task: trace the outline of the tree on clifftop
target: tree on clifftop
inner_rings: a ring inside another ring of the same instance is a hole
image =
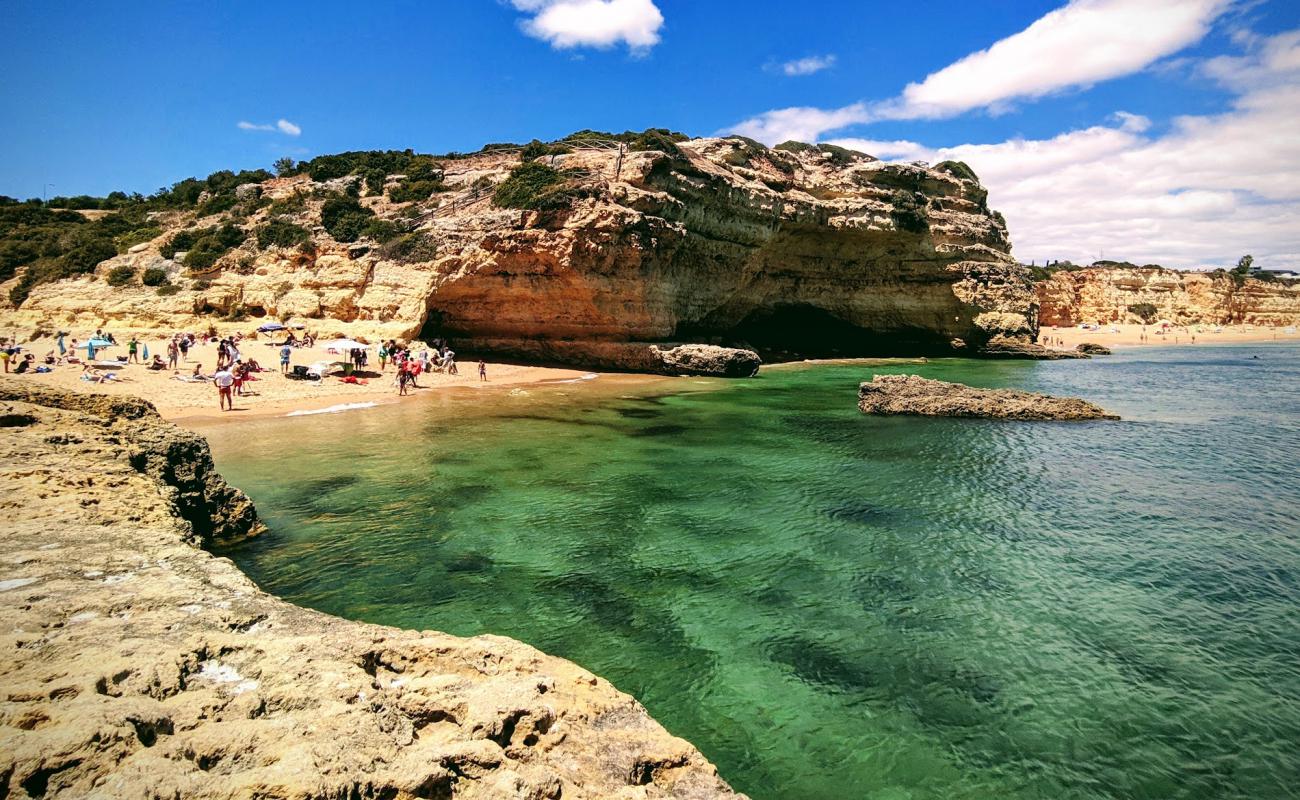
[[[1235,275],[1246,276],[1252,272],[1253,262],[1253,256],[1248,254],[1239,259],[1237,266],[1231,271]]]

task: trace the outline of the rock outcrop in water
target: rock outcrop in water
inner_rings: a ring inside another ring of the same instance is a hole
[[[461,351],[606,368],[643,369],[648,345],[723,344],[785,355],[896,355],[910,352],[980,354],[993,338],[1031,343],[1037,331],[1036,301],[1027,270],[1013,262],[1004,222],[986,203],[986,192],[967,170],[889,164],[847,150],[800,145],[780,151],[738,138],[692,140],[645,151],[583,149],[538,159],[562,172],[566,198],[538,211],[499,207],[492,192],[520,163],[519,152],[489,152],[442,161],[442,193],[423,203],[394,203],[389,193],[359,199],[381,219],[412,225],[427,246],[408,253],[364,238],[352,243],[336,242],[321,225],[322,204],[362,179],[357,175],[315,184],[306,176],[268,180],[259,189],[272,206],[255,208],[238,222],[246,232],[275,218],[310,230],[310,247],[260,247],[252,235],[199,275],[160,255],[160,247],[178,230],[221,224],[230,212],[198,219],[192,211],[155,215],[167,233],[99,265],[96,275],[37,286],[8,321],[27,327],[192,328],[242,315],[250,319],[304,319],[320,333],[372,337],[450,336]],[[136,283],[110,288],[104,277],[119,267],[162,269],[179,290],[164,297]]]
[[[1079,324],[1139,323],[1167,320],[1176,324],[1249,324],[1271,326],[1300,324],[1300,282],[1251,278],[1240,279],[1223,272],[1182,272],[1156,267],[1097,266],[1078,270],[1060,270],[1036,284],[1041,325],[1067,327]],[[1146,320],[1137,310],[1147,310],[1149,314]]]
[[[573,664],[501,636],[464,638],[350,622],[293,606],[261,592],[232,563],[198,549],[203,539],[232,539],[258,532],[259,522],[247,498],[216,475],[203,439],[163,422],[144,401],[47,391],[0,379],[0,489],[5,515],[0,547],[0,796],[16,797],[539,798],[707,798],[735,796],[696,749],[664,731],[635,700]]]
[[[864,413],[876,415],[907,415],[991,418],[1015,420],[1112,420],[1120,418],[1095,405],[1079,398],[1063,398],[1037,393],[1015,390],[974,388],[961,384],[928,379],[913,375],[878,375],[859,386],[859,409]]]

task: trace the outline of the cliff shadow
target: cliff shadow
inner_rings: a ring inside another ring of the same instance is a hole
[[[885,357],[952,354],[948,339],[932,331],[903,327],[891,330],[873,330],[859,327],[823,309],[804,304],[779,304],[773,307],[755,310],[733,327],[723,330],[704,325],[680,325],[674,333],[680,341],[708,341],[720,335],[726,343],[747,346],[757,351],[765,361],[785,361],[806,358]]]

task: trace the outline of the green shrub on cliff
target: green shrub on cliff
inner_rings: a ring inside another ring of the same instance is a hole
[[[405,263],[431,261],[435,259],[437,254],[437,248],[435,240],[427,234],[422,232],[412,232],[399,237],[384,244],[379,250],[381,257],[393,261]]]
[[[367,225],[374,216],[374,212],[360,204],[356,199],[349,197],[333,197],[325,202],[321,210],[321,222],[331,237],[340,242],[352,242],[359,238]]]
[[[406,227],[402,224],[376,217],[369,220],[362,230],[362,235],[380,243],[386,243],[399,237],[406,231]]]
[[[35,286],[74,275],[90,272],[102,261],[117,255],[120,241],[146,240],[158,232],[146,220],[147,211],[143,206],[129,202],[116,212],[92,221],[76,212],[49,210],[38,203],[10,204],[0,206],[0,280],[7,280],[22,272],[9,292],[10,302],[21,306]]]
[[[162,231],[159,227],[151,225],[146,227],[133,230],[115,237],[114,243],[120,253],[125,253],[133,246],[145,243],[161,235]]]
[[[540,163],[526,162],[514,168],[509,177],[497,186],[493,198],[494,203],[499,207],[535,210],[545,210],[567,207],[573,198],[573,193],[567,190],[565,178],[559,171]]]
[[[166,271],[160,268],[153,267],[145,269],[141,278],[142,285],[156,287],[165,285],[169,282]]]
[[[255,233],[259,248],[282,247],[287,248],[296,246],[309,239],[310,235],[308,230],[298,225],[282,220],[274,219],[258,227]]]
[[[205,270],[211,268],[222,255],[243,243],[247,237],[247,232],[240,227],[231,223],[199,229],[188,229],[176,232],[160,249],[160,254],[167,258],[174,258],[178,252],[186,251],[183,264],[191,270]]]
[[[1139,318],[1145,324],[1153,324],[1157,319],[1159,311],[1157,307],[1151,303],[1140,303],[1127,306],[1127,310]]]
[[[132,282],[135,277],[135,271],[132,267],[126,266],[119,266],[109,271],[104,279],[109,286],[118,287],[126,285]]]
[[[923,201],[914,194],[903,190],[896,190],[891,197],[891,204],[893,208],[891,215],[896,227],[900,230],[910,233],[919,234],[927,232],[929,228],[928,220],[925,215]]]
[[[774,149],[794,153],[801,153],[816,150],[816,146],[806,143],[793,140],[788,140],[776,145]]]
[[[946,173],[958,178],[972,181],[978,183],[979,179],[972,169],[965,162],[948,160],[941,162],[934,167],[935,170]]]

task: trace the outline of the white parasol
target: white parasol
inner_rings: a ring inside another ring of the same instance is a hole
[[[369,349],[374,346],[350,339],[343,338],[317,344],[317,346],[330,350],[347,351],[357,349]]]

